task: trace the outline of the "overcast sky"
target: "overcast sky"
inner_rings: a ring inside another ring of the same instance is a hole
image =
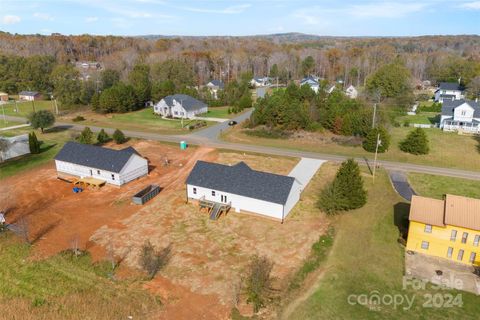
[[[91,0],[40,0],[36,1],[24,0],[0,0],[0,30],[13,33],[30,34],[38,33],[43,34],[58,32],[63,34],[138,35],[156,34],[167,35],[245,35],[298,32],[320,35],[345,36],[402,36],[436,34],[480,34],[480,1],[443,0],[417,1],[406,0],[388,1],[364,0],[359,1],[297,0],[254,0],[250,1],[236,0]]]

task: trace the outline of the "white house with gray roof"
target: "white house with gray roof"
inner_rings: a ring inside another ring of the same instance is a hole
[[[91,177],[101,180],[103,180],[107,183],[119,186],[148,174],[148,160],[142,157],[132,146],[121,150],[115,150],[97,146],[82,144],[74,142],[67,142],[55,157],[55,161],[57,173],[75,176],[80,178]]]
[[[214,99],[218,99],[218,91],[219,91],[224,89],[224,85],[223,81],[214,79],[207,83],[206,87],[208,88],[212,95]]]
[[[188,95],[182,94],[174,94],[176,95],[171,95],[164,98],[154,106],[154,113],[161,115],[163,117],[182,118],[186,118],[190,119],[194,118],[197,114],[203,114],[208,112],[208,105]]]
[[[439,102],[442,103],[445,101],[451,101],[460,100],[465,98],[464,93],[464,88],[459,83],[453,82],[440,82],[439,86],[435,92],[435,102]]]
[[[197,161],[186,181],[188,199],[203,200],[219,203],[228,204],[237,212],[248,212],[258,214],[283,221],[298,201],[303,187],[301,183],[293,177],[280,175],[258,171],[251,169],[245,162],[240,162],[232,166],[225,165],[201,161]]]
[[[480,133],[480,105],[477,101],[461,100],[455,100],[453,101],[444,101],[442,107],[442,111],[440,123],[440,128],[446,131],[463,131],[471,133]]]
[[[311,76],[310,74],[310,76],[303,78],[300,82],[300,86],[307,85],[316,93],[318,93],[320,87],[319,78],[315,76]]]

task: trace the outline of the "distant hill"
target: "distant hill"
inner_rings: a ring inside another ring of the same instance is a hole
[[[347,39],[350,37],[341,37],[323,36],[308,34],[293,32],[289,33],[281,33],[261,35],[234,36],[227,36],[229,35],[221,36],[186,36],[164,35],[142,35],[137,37],[149,40],[168,39],[176,38],[181,39],[211,39],[215,38],[224,39],[230,38],[253,39],[262,39],[272,41],[278,43],[288,42],[295,43],[301,42],[337,39]]]

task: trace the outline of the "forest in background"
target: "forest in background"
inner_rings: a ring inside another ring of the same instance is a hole
[[[0,32],[0,54],[25,57],[38,56],[52,56],[57,63],[64,63],[78,61],[99,61],[107,68],[119,71],[124,80],[136,64],[141,63],[151,65],[171,59],[181,60],[187,64],[195,75],[194,83],[203,84],[213,78],[227,81],[238,78],[242,73],[249,72],[257,76],[266,76],[276,64],[276,75],[283,81],[301,78],[305,72],[312,73],[331,81],[341,78],[346,84],[363,85],[370,74],[396,58],[402,58],[414,79],[423,80],[442,81],[446,80],[455,81],[461,77],[467,82],[472,78],[480,60],[480,36],[471,35],[375,38],[307,37],[279,35],[242,37],[182,37],[174,38],[99,36],[84,35],[78,36],[67,36],[56,34],[50,36],[36,35],[20,35]],[[309,56],[313,57],[314,65],[306,71],[301,61]],[[475,68],[470,67],[472,63],[476,64]]]

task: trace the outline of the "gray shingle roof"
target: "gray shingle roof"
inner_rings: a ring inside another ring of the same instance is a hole
[[[211,80],[209,83],[222,89],[224,88],[224,84],[223,81],[214,79],[215,80]]]
[[[442,115],[445,116],[453,116],[454,114],[454,109],[463,104],[464,103],[466,103],[471,106],[474,110],[474,117],[476,118],[480,118],[480,103],[474,101],[466,100],[461,99],[463,100],[445,101],[443,102],[442,107]]]
[[[286,202],[295,179],[291,177],[258,171],[251,169],[245,162],[240,162],[234,166],[230,166],[202,161],[197,161],[186,181],[187,184],[225,192],[284,205]]]
[[[88,167],[119,173],[134,153],[138,155],[138,153],[134,148],[130,147],[120,150],[115,150],[97,146],[82,144],[75,142],[67,142],[55,157],[55,160],[63,161]]]
[[[442,90],[456,90],[463,91],[463,87],[458,83],[456,82],[441,82],[439,86],[439,89]]]
[[[39,94],[38,92],[34,91],[23,91],[19,92],[19,95],[30,96],[35,96]]]
[[[169,107],[173,107],[173,100],[175,100],[180,103],[185,110],[190,111],[199,110],[208,106],[204,103],[188,95],[184,94],[176,94],[174,95],[170,95],[165,97],[164,100]]]

